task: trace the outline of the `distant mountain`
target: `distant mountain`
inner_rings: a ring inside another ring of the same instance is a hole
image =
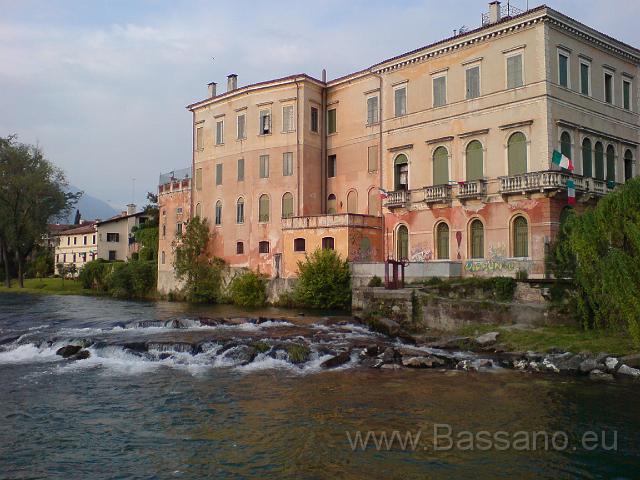
[[[89,221],[98,218],[102,220],[112,217],[118,214],[119,212],[104,201],[90,195],[85,192],[70,213],[66,219],[60,220],[63,222],[72,224],[77,210],[79,210],[81,214],[81,219]],[[69,184],[68,190],[74,192],[82,191],[82,189]]]

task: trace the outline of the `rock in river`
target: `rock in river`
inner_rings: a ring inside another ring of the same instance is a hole
[[[76,360],[80,360],[89,358],[91,355],[91,353],[87,350],[82,350],[78,352],[78,353],[71,357],[72,359]]]
[[[616,373],[617,375],[632,378],[640,378],[640,370],[633,368],[623,364],[618,369]]]
[[[631,354],[633,355],[628,355],[621,358],[620,359],[621,362],[626,365],[633,368],[640,368],[640,354]]]
[[[344,351],[335,356],[322,362],[320,366],[325,369],[335,368],[346,363],[350,360],[350,352]]]
[[[417,357],[403,358],[402,362],[403,366],[411,368],[435,368],[443,366],[445,363],[444,361],[437,357],[429,355],[430,356],[421,356]]]
[[[498,332],[491,332],[478,336],[474,341],[481,347],[486,347],[495,344],[500,333]]]
[[[75,345],[67,345],[63,347],[62,347],[56,351],[56,354],[63,357],[64,358],[68,358],[74,355],[79,352],[82,348],[81,346]]]

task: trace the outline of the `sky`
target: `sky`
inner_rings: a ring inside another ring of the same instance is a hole
[[[145,204],[146,191],[156,191],[159,174],[191,165],[191,115],[184,106],[207,97],[207,82],[218,81],[218,92],[224,92],[227,74],[237,73],[239,86],[301,72],[320,78],[323,67],[330,79],[364,68],[380,61],[452,35],[454,29],[478,27],[489,2],[482,0],[350,0],[286,1],[112,0],[0,0],[0,138],[15,133],[21,142],[39,145],[50,160],[63,169],[72,184],[120,209],[127,203]],[[547,5],[633,46],[640,47],[640,30],[637,23],[640,0],[548,0]],[[510,4],[525,9],[526,0],[515,0]],[[540,3],[529,0],[529,8]]]

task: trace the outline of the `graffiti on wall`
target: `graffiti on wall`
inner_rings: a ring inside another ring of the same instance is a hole
[[[489,246],[489,254],[487,259],[471,259],[466,261],[464,266],[465,270],[474,273],[515,272],[522,270],[529,272],[532,265],[531,261],[508,258],[506,254],[506,249],[503,245]]]
[[[364,235],[359,231],[355,231],[352,235],[350,241],[350,261],[362,262],[371,261],[376,257],[376,250],[372,245],[369,237]]]
[[[417,245],[412,248],[411,251],[409,260],[412,262],[426,262],[432,260],[432,251],[425,245]]]

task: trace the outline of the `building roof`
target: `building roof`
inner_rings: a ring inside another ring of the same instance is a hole
[[[149,215],[143,211],[139,212],[138,212],[131,214],[120,214],[110,218],[103,221],[97,221],[95,222],[96,226],[104,225],[105,224],[122,220],[132,217],[142,217],[140,216],[148,217]]]
[[[95,233],[96,221],[91,221],[93,222],[88,222],[79,226],[73,225],[72,228],[66,230],[55,232],[54,235],[71,235],[91,233]]]
[[[47,232],[51,234],[54,234],[75,227],[75,225],[73,224],[48,224],[47,227]]]

